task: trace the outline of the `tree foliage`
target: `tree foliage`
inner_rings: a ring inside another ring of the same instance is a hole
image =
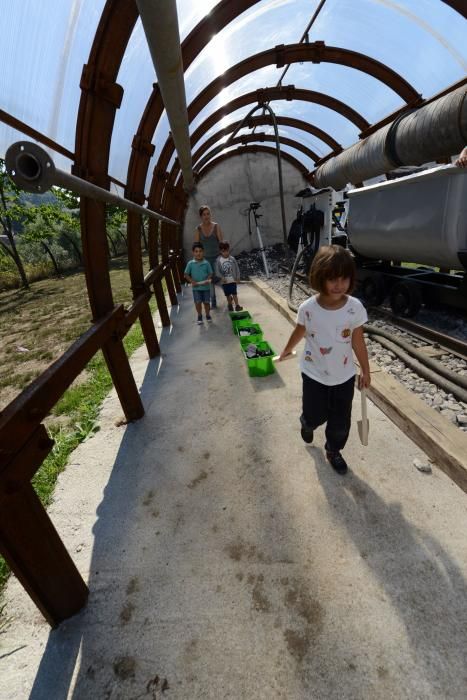
[[[13,260],[18,270],[23,287],[29,287],[28,282],[22,261],[17,249],[16,242],[16,233],[14,225],[25,221],[29,217],[28,207],[23,204],[21,197],[21,193],[19,189],[7,174],[4,160],[0,158],[0,217],[1,233],[7,238],[8,244],[0,239],[0,250]]]

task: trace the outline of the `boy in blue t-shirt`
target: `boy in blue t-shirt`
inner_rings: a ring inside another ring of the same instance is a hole
[[[193,297],[198,316],[197,322],[199,326],[203,323],[202,314],[202,305],[204,305],[206,318],[207,322],[213,322],[210,313],[210,289],[213,272],[211,265],[208,261],[204,259],[204,248],[201,243],[195,242],[192,247],[193,255],[193,259],[187,263],[184,273],[185,279],[192,285]]]

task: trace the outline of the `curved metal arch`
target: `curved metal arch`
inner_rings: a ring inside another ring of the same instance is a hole
[[[343,150],[341,145],[326,132],[315,126],[304,121],[290,117],[283,117],[277,116],[276,123],[283,126],[289,126],[309,133],[325,142],[332,150],[329,156],[335,155]],[[193,163],[197,162],[205,152],[221,138],[236,129],[241,123],[241,121],[236,121],[217,132],[204,142],[200,148],[192,155]],[[257,126],[272,125],[273,121],[271,115],[263,115],[256,117],[251,117],[246,125],[249,129]],[[180,170],[177,158],[170,173],[169,181],[179,183]]]
[[[246,75],[257,70],[274,64],[279,68],[286,64],[309,62],[317,63],[328,62],[344,65],[364,72],[382,82],[397,93],[406,103],[411,105],[419,103],[422,98],[410,84],[396,72],[377,61],[361,53],[337,47],[327,46],[321,41],[308,44],[301,44],[283,45],[252,55],[228,69],[221,75],[204,88],[188,107],[188,115],[190,123],[199,113],[220,91]]]
[[[233,157],[249,153],[266,153],[276,157],[276,150],[267,146],[256,145],[254,146],[246,145],[222,155],[209,162],[201,171],[197,173],[197,177],[198,181],[204,177],[207,173],[223,161]],[[304,178],[309,181],[310,179],[310,172],[300,161],[293,156],[285,152],[281,152],[281,157],[298,169]]]
[[[342,146],[325,132],[318,128],[304,121],[289,117],[276,117],[276,121],[278,125],[290,126],[301,130],[316,136],[324,141],[332,148],[332,152],[335,153],[342,151]],[[241,121],[237,121],[217,132],[204,142],[197,151],[193,153],[192,157],[194,165],[198,162],[206,151],[224,136],[234,131],[241,123]],[[272,125],[272,119],[270,115],[263,115],[265,116],[251,117],[247,125],[250,129],[255,126]],[[178,161],[174,165],[176,172],[176,177],[179,173]],[[223,146],[225,149],[226,145],[224,142]]]
[[[301,130],[313,135],[325,142],[332,150],[332,154],[337,154],[343,150],[341,145],[326,132],[315,126],[304,121],[290,117],[284,117],[276,116],[276,122],[278,125],[287,126]],[[214,134],[204,142],[196,152],[192,154],[193,163],[196,163],[206,151],[220,139],[235,130],[241,123],[241,121],[236,121]],[[272,125],[273,121],[271,115],[263,115],[265,116],[252,117],[248,120],[247,127],[252,128],[265,125]],[[174,165],[176,171],[175,178],[179,173],[179,166],[177,160]]]
[[[368,129],[370,125],[360,114],[338,99],[320,92],[297,88],[291,85],[284,87],[270,87],[247,93],[232,100],[211,114],[193,133],[190,140],[193,145],[213,126],[219,122],[222,118],[239,109],[255,102],[262,103],[283,100],[289,101],[298,100],[318,104],[337,112],[357,126],[361,131]]]
[[[322,42],[315,42],[311,44],[301,44],[283,45],[259,53],[249,57],[230,68],[204,88],[188,107],[188,117],[190,123],[212,99],[223,89],[246,75],[259,69],[275,63],[278,68],[290,63],[311,61],[315,63],[323,62],[331,62],[349,66],[367,73],[383,82],[400,95],[411,106],[421,103],[422,99],[412,86],[394,71],[378,61],[360,53],[336,47],[328,47]]]
[[[448,5],[457,12],[467,19],[467,5],[465,0],[440,0]]]
[[[80,84],[82,90],[77,117],[73,173],[105,188],[109,187],[108,165],[111,140],[116,110],[121,104],[123,89],[116,82],[121,62],[138,15],[135,3],[131,0],[107,0],[91,48],[88,64],[84,66]],[[81,232],[87,289],[94,321],[101,319],[114,308],[114,304],[108,266],[108,253],[106,233],[105,205],[82,197],[80,202]],[[103,353],[126,417],[130,421],[140,418],[145,412],[121,339],[107,343],[103,348]],[[135,295],[144,281],[140,241],[139,236],[129,241],[129,263],[132,285]],[[152,358],[158,353],[159,347],[150,309],[147,301],[142,304],[139,316],[149,354]]]
[[[303,121],[303,119],[295,119],[295,117],[280,116],[275,118],[277,123],[283,126],[287,126],[304,131],[319,139],[329,146],[333,151],[343,150],[341,144],[326,131],[313,124]],[[268,114],[250,118],[247,123],[247,128],[252,129],[257,126],[272,126],[273,122],[272,117]],[[239,122],[230,125],[223,131],[234,131]]]
[[[357,112],[347,105],[336,98],[319,92],[298,88],[292,86],[270,87],[261,89],[247,93],[234,99],[209,116],[193,133],[190,140],[193,145],[213,126],[230,113],[240,108],[256,102],[261,103],[280,100],[292,101],[294,99],[318,104],[337,112],[354,123],[359,129],[364,130],[370,128],[369,123]],[[170,136],[164,145],[154,170],[154,177],[150,189],[149,200],[155,208],[161,198],[163,189],[168,176],[166,171],[174,149]]]
[[[260,132],[261,133],[243,135],[235,138],[226,147],[226,144],[221,144],[210,151],[198,162],[197,167],[202,169],[206,163],[227,147],[235,145],[246,145],[255,141],[276,143],[276,139],[274,135],[270,135]],[[315,163],[320,160],[320,156],[310,149],[297,141],[283,136],[279,136],[279,140],[280,144],[289,146],[301,152],[308,157]]]

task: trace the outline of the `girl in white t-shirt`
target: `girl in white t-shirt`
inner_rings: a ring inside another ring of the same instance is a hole
[[[290,354],[299,341],[305,338],[305,345],[300,364],[303,383],[303,399],[301,421],[301,436],[306,443],[312,443],[314,429],[326,422],[326,456],[333,468],[340,474],[346,473],[347,465],[340,452],[346,444],[350,429],[355,370],[352,351],[354,351],[360,366],[359,389],[370,386],[369,362],[362,326],[367,320],[366,310],[359,300],[349,295],[355,286],[356,268],[353,258],[349,251],[337,245],[321,246],[314,259],[310,271],[310,286],[318,292],[298,308],[297,323],[280,357],[280,361]]]

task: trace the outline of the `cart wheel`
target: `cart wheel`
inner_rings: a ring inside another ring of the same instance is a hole
[[[386,292],[385,283],[382,275],[375,275],[373,276],[368,276],[364,278],[361,284],[361,293],[365,302],[369,305],[378,306],[382,304],[386,296]]]
[[[398,282],[392,287],[390,295],[390,305],[394,313],[403,317],[412,317],[417,314],[422,304],[422,295],[420,290],[415,284],[407,282],[401,281]]]

